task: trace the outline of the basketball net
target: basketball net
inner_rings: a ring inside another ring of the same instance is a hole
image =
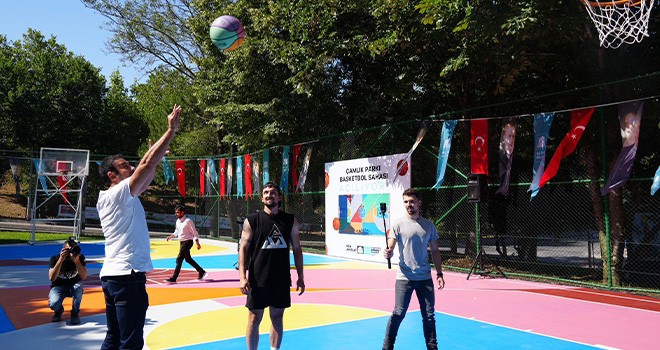
[[[619,47],[623,44],[630,44],[639,43],[643,38],[648,36],[648,26],[650,14],[652,8],[655,0],[616,0],[596,1],[582,0],[588,12],[598,31],[600,43],[601,47],[615,49]]]

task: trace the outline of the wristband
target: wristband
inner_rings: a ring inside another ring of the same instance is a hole
[[[443,273],[444,272],[440,271],[438,272],[437,273],[437,277],[439,277],[443,278]]]

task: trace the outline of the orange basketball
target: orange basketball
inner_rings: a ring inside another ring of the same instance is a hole
[[[338,231],[340,227],[340,222],[339,218],[335,218],[333,219],[333,223],[332,225],[334,230]]]
[[[329,184],[329,176],[328,172],[325,172],[325,188],[327,188]]]

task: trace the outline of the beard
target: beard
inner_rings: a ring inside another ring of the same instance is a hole
[[[273,200],[272,202],[264,202],[264,205],[270,209],[272,209],[276,207],[278,207],[279,203],[277,201]]]

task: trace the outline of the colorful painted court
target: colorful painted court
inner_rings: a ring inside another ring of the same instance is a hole
[[[442,349],[658,349],[657,330],[660,323],[660,299],[574,287],[527,282],[513,279],[472,277],[467,281],[466,274],[445,272],[446,288],[437,292],[436,316],[439,340]],[[150,302],[145,329],[146,349],[245,349],[246,310],[244,306],[245,298],[238,289],[238,275],[234,265],[237,259],[236,244],[202,239],[203,250],[193,252],[195,259],[210,273],[206,280],[197,282],[195,270],[183,271],[176,286],[161,282],[170,276],[179,243],[152,239],[152,257],[155,270],[147,275]],[[395,270],[388,270],[385,264],[362,262],[305,253],[306,293],[301,296],[292,291],[293,306],[285,313],[285,332],[282,349],[380,349],[390,311],[393,307]],[[99,349],[105,334],[104,302],[98,275],[104,255],[103,243],[82,243],[82,249],[88,260],[88,277],[82,305],[81,325],[69,325],[70,298],[65,303],[66,311],[62,322],[50,323],[52,313],[46,304],[49,285],[47,274],[49,257],[59,251],[61,243],[0,246],[0,349]],[[424,349],[419,307],[414,296],[411,306],[400,330],[396,349]],[[260,349],[269,349],[268,334],[269,323],[265,316],[261,331]]]

